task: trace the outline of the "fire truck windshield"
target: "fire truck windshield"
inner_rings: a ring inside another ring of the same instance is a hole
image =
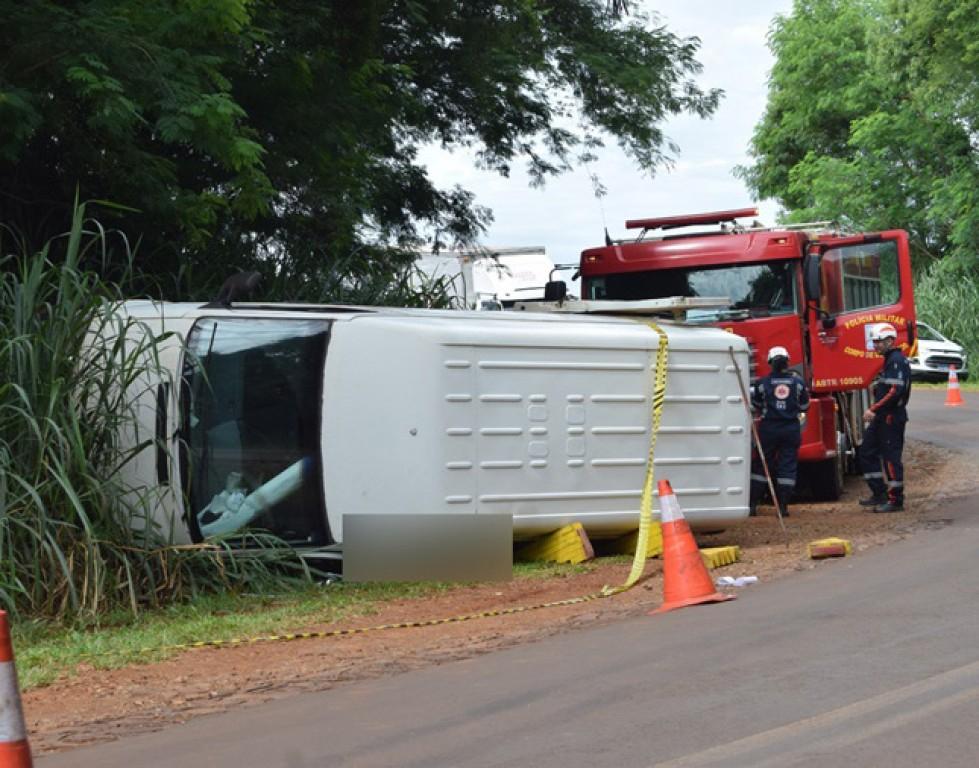
[[[706,310],[694,310],[688,313],[688,321],[699,322],[794,313],[797,309],[796,279],[796,261],[780,260],[759,263],[692,268],[680,268],[611,274],[588,278],[587,298],[597,300],[636,300],[675,297],[728,297],[729,306]]]

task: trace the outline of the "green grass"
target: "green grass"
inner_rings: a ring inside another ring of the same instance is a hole
[[[951,340],[964,346],[972,359],[979,353],[979,286],[976,281],[979,276],[974,265],[966,265],[947,258],[936,262],[916,277],[915,292],[918,319],[932,325]]]
[[[15,626],[14,639],[18,671],[23,689],[41,686],[73,674],[80,664],[102,670],[162,660],[180,653],[166,646],[209,640],[219,640],[285,633],[374,613],[382,603],[389,600],[426,597],[451,588],[443,583],[346,585],[333,583],[329,585],[313,585],[276,595],[248,595],[216,594],[203,597],[189,604],[175,605],[156,611],[145,611],[134,619],[128,614],[117,616],[118,623],[113,624],[111,615],[98,629],[68,629],[56,623],[22,623]]]
[[[67,628],[58,622],[24,621],[15,623],[13,632],[19,679],[23,689],[43,686],[75,674],[79,668],[110,669],[171,658],[181,652],[168,646],[207,640],[226,640],[300,631],[316,625],[334,624],[342,628],[343,622],[377,613],[385,602],[400,599],[422,599],[458,588],[453,584],[424,582],[414,583],[309,585],[275,594],[241,594],[220,593],[204,596],[192,602],[144,612],[134,617],[131,612],[121,610],[102,618],[98,628]],[[559,578],[587,572],[594,568],[594,564],[564,565],[537,563],[514,564],[514,579]],[[631,562],[631,557],[603,558],[603,562]]]
[[[930,382],[914,381],[912,385],[913,390],[939,390],[946,391],[948,386],[947,382]],[[961,391],[975,392],[979,391],[979,381],[970,379],[966,381],[959,381]]]

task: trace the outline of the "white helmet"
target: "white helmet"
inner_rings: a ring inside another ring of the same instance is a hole
[[[789,354],[786,348],[779,346],[773,346],[768,352],[767,360],[770,364],[775,358],[784,357],[787,361],[789,358]]]
[[[871,341],[878,341],[889,338],[893,339],[897,339],[897,332],[893,325],[889,323],[880,323],[875,325],[871,333]]]

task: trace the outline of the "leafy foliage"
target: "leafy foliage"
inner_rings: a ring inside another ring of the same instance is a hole
[[[673,150],[657,126],[664,118],[684,111],[709,116],[721,95],[695,85],[697,40],[679,38],[631,10],[626,0],[513,0],[461,3],[444,0],[382,0],[303,2],[296,0],[169,0],[98,0],[76,5],[45,0],[0,0],[0,220],[12,221],[30,242],[42,242],[56,231],[60,201],[70,200],[78,184],[83,197],[119,201],[136,210],[116,210],[114,225],[142,235],[140,267],[169,295],[202,294],[233,270],[256,268],[275,278],[283,296],[316,298],[324,275],[343,277],[338,268],[371,273],[376,262],[405,265],[402,249],[415,244],[423,227],[435,231],[440,242],[472,242],[491,218],[463,188],[437,189],[418,162],[418,147],[433,142],[447,147],[476,146],[483,165],[506,175],[514,162],[525,161],[538,182],[571,166],[610,135],[650,172]],[[123,254],[111,254],[110,266],[121,271]]]
[[[775,197],[791,210],[812,206],[814,196],[801,187],[792,187],[790,172],[808,158],[850,158],[848,147],[851,122],[873,110],[880,100],[880,83],[867,76],[872,21],[879,3],[874,0],[847,2],[840,0],[798,0],[790,17],[776,17],[769,32],[769,45],[776,57],[770,80],[768,103],[762,120],[756,128],[751,149],[755,164],[741,171],[749,184],[761,197]]]
[[[979,127],[979,88],[975,85],[977,61],[974,43],[979,27],[966,0],[859,0],[796,0],[791,16],[778,19],[770,32],[770,45],[776,56],[766,112],[752,139],[753,164],[740,172],[760,196],[774,197],[790,210],[792,220],[835,219],[861,229],[905,228],[911,232],[916,256],[921,263],[948,256],[971,268],[979,242],[979,210],[976,206],[977,158],[974,138]]]
[[[118,314],[119,291],[79,265],[87,259],[101,260],[108,252],[108,236],[95,221],[86,221],[83,205],[76,209],[71,231],[35,254],[9,255],[0,260],[0,605],[9,611],[88,622],[113,609],[137,610],[221,587],[228,588],[263,579],[283,579],[282,572],[303,578],[307,571],[291,549],[258,537],[253,555],[237,556],[219,546],[176,547],[154,524],[148,513],[152,499],[148,489],[125,486],[120,470],[153,439],[139,436],[131,392],[165,375],[156,352],[167,339]],[[12,247],[0,238],[0,254]],[[129,251],[122,239],[119,250]]]

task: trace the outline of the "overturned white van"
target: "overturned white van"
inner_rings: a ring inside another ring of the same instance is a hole
[[[615,536],[635,529],[651,434],[651,394],[660,336],[643,321],[619,318],[321,306],[237,304],[230,309],[130,301],[123,310],[155,332],[171,330],[186,342],[165,347],[162,361],[173,377],[141,392],[142,429],[155,433],[158,440],[131,464],[132,485],[157,489],[156,520],[179,540],[195,541],[253,528],[270,532],[302,548],[342,551],[345,514],[512,514],[514,539],[523,539],[579,520],[593,537]],[[748,348],[743,338],[718,330],[659,323],[669,339],[666,396],[655,454],[656,477],[669,478],[694,529],[720,529],[748,516],[749,427],[732,352],[747,386]]]

